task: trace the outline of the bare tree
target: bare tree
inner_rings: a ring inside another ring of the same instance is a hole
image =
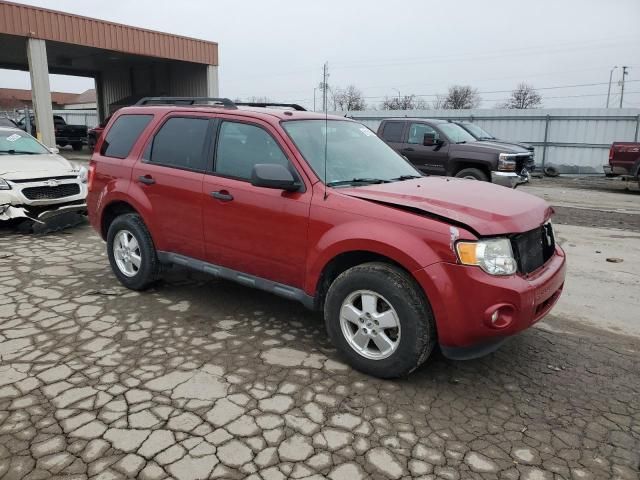
[[[420,110],[427,109],[428,105],[426,101],[416,97],[414,94],[406,96],[390,97],[385,97],[385,98],[381,105],[381,110]]]
[[[511,93],[510,98],[503,104],[498,106],[502,108],[513,109],[524,109],[535,108],[541,105],[542,101],[542,96],[536,91],[534,87],[522,81]]]
[[[460,85],[456,85],[449,87],[448,92],[442,103],[442,108],[447,109],[468,109],[477,108],[481,102],[481,98],[477,90],[467,85],[466,86]]]
[[[335,111],[358,111],[366,109],[366,103],[362,91],[358,89],[355,85],[350,85],[343,89],[338,87],[336,88],[331,88],[330,91]]]
[[[432,103],[432,108],[436,110],[443,109],[445,108],[446,99],[446,95],[437,94],[436,98]]]

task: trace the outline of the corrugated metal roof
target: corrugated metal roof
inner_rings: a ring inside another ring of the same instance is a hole
[[[218,47],[217,43],[134,27],[42,8],[12,3],[0,0],[0,33],[73,44],[132,54],[157,57],[213,65],[218,65]]]

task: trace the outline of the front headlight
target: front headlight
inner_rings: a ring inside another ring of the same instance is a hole
[[[2,178],[0,176],[0,190],[7,190],[11,189],[10,185]]]
[[[516,171],[516,156],[512,154],[504,153],[500,153],[498,161],[498,171]]]
[[[456,244],[456,249],[460,262],[465,265],[469,265],[478,266],[491,275],[513,275],[517,270],[517,265],[513,253],[510,240],[505,238],[498,238],[471,242],[461,241]]]
[[[86,184],[88,180],[88,171],[86,167],[82,166],[79,169],[78,177],[81,182]]]

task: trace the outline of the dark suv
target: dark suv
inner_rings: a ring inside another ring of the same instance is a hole
[[[533,153],[519,146],[486,141],[480,142],[472,135],[460,126],[447,120],[415,118],[390,118],[382,121],[378,129],[378,135],[395,150],[404,156],[424,174],[454,176],[460,178],[487,181],[512,188],[529,180],[528,165],[533,163]]]
[[[559,298],[565,279],[565,254],[555,242],[551,223],[552,208],[540,198],[486,183],[439,177],[424,177],[365,126],[349,119],[303,111],[239,106],[226,99],[151,99],[138,106],[122,108],[114,115],[99,138],[90,163],[88,205],[90,223],[107,242],[107,253],[114,275],[128,288],[143,290],[159,277],[162,265],[178,264],[298,301],[323,312],[327,331],[335,346],[354,367],[378,377],[406,375],[427,359],[437,343],[450,358],[473,358],[494,350],[502,341],[542,319]],[[175,101],[177,105],[151,105]]]

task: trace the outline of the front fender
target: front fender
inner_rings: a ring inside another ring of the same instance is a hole
[[[447,234],[413,228],[400,225],[386,223],[382,228],[379,219],[360,219],[333,227],[323,232],[315,243],[311,238],[313,247],[309,252],[305,291],[310,295],[315,295],[322,272],[331,260],[342,254],[352,252],[368,252],[387,257],[408,271],[413,272],[444,259],[451,260],[455,257],[449,246],[449,238]]]

